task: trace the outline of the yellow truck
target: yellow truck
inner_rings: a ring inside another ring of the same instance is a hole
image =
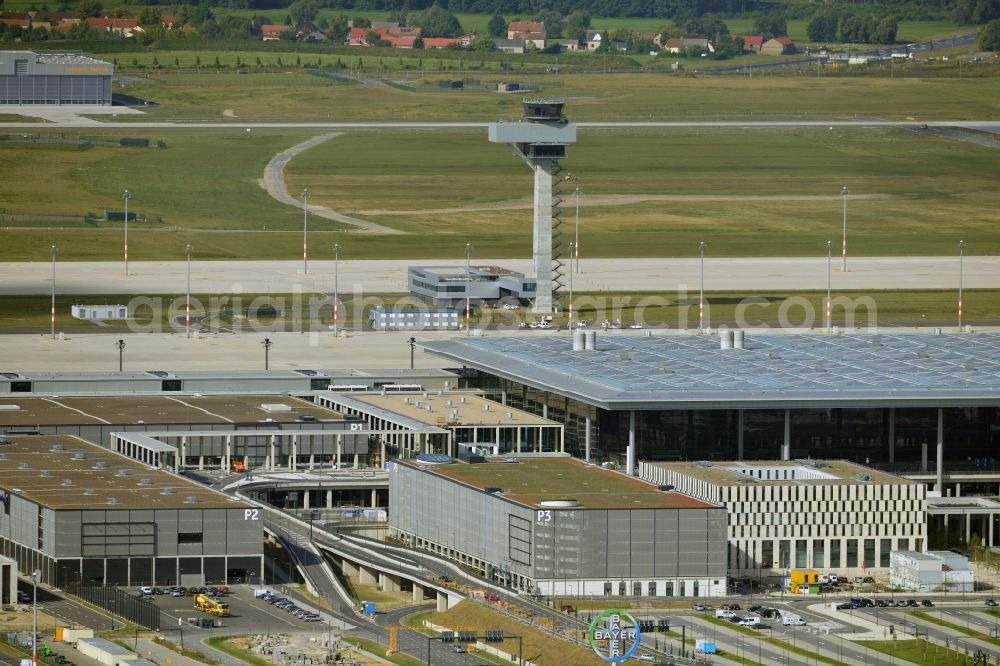
[[[199,611],[214,615],[221,617],[228,617],[230,614],[229,605],[215,600],[204,594],[197,594],[194,599],[194,608]]]

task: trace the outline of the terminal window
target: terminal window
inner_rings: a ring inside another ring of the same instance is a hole
[[[203,541],[203,533],[178,533],[177,538],[178,544],[201,544]]]
[[[83,523],[81,533],[81,553],[83,557],[124,556],[151,556],[155,554],[156,538],[155,523],[148,523]]]

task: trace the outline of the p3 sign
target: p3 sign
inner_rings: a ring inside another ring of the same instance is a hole
[[[251,521],[255,521],[259,520],[259,509],[257,508],[244,509],[244,520]]]

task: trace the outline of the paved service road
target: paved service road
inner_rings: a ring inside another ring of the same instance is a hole
[[[194,293],[257,293],[332,292],[334,261],[313,259],[307,276],[301,275],[301,261],[195,261],[192,265],[192,289]],[[695,258],[581,258],[581,273],[574,276],[575,291],[663,291],[665,297],[677,297],[677,291],[697,292],[699,281],[699,260]],[[753,290],[825,290],[827,285],[827,257],[744,258],[705,258],[705,289],[711,291],[731,290],[748,293]],[[120,262],[60,262],[57,282],[58,292],[74,294],[185,294],[186,263],[178,262],[130,262],[130,276],[123,277]],[[958,288],[958,258],[949,257],[849,257],[849,273],[832,272],[833,290],[924,289]],[[456,265],[456,258],[417,260],[340,260],[340,287],[342,296],[407,291],[406,272],[409,265]],[[49,262],[0,262],[0,295],[50,294],[51,287],[51,266]],[[967,256],[964,261],[964,286],[968,288],[1000,288],[1000,257]],[[495,265],[532,274],[530,259],[482,258],[475,265]]]

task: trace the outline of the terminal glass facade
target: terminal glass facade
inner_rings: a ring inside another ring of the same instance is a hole
[[[938,421],[937,408],[819,408],[787,409],[790,458],[842,459],[901,472],[934,469]],[[780,409],[635,410],[637,459],[652,461],[781,459],[786,428],[786,410]],[[630,411],[599,409],[562,395],[538,390],[515,381],[481,373],[471,384],[486,391],[491,398],[565,424],[565,450],[577,457],[585,457],[589,417],[591,461],[623,462],[629,438]],[[1000,447],[1000,408],[994,407],[944,408],[945,463],[948,469],[996,469],[993,447]]]

